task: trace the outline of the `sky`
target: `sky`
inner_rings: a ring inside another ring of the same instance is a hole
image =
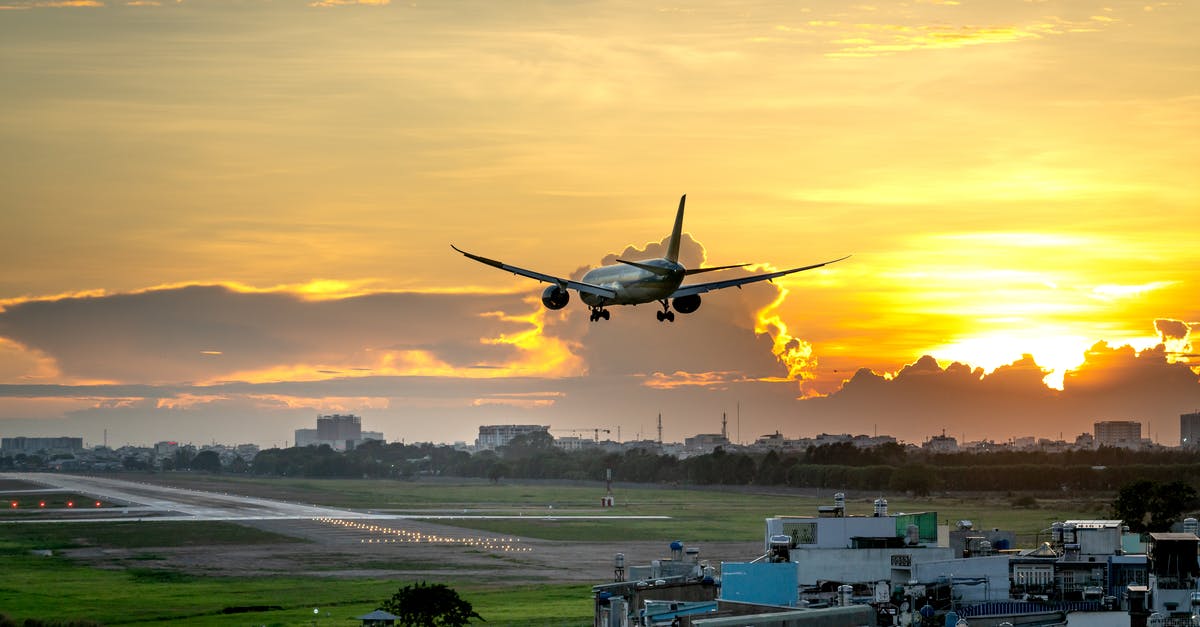
[[[661,414],[664,441],[720,431],[724,414],[731,440],[748,442],[763,434],[880,433],[917,443],[942,432],[965,440],[1076,436],[1100,420],[1138,420],[1146,437],[1177,444],[1180,414],[1200,410],[1200,43],[1200,4],[1183,1],[650,2],[450,2],[207,0],[0,0],[0,436],[82,435],[89,444],[148,444],[161,440],[285,445],[320,414],[351,412],[392,441],[472,442],[480,424],[550,424],[554,434],[654,439]],[[472,262],[449,246],[563,277],[622,258],[660,256],[681,194],[688,194],[682,259],[687,266],[753,264],[728,276],[808,265],[852,254],[850,260],[765,283],[705,294],[699,311],[659,324],[652,305],[613,308],[612,320],[592,323],[577,296],[560,312],[540,306],[541,284]]]

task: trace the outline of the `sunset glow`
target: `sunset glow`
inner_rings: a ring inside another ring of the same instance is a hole
[[[722,415],[742,411],[746,432],[809,434],[875,429],[918,442],[949,416],[965,416],[977,438],[1083,432],[1097,419],[1145,420],[1162,426],[1200,407],[1200,246],[1200,96],[1197,92],[1199,9],[1189,2],[838,2],[657,5],[470,2],[432,5],[355,0],[215,3],[0,0],[1,117],[0,204],[0,430],[7,435],[80,435],[95,443],[107,427],[117,440],[282,441],[319,411],[353,412],[392,440],[470,441],[479,424],[535,423],[641,432],[661,412],[669,438],[716,430]],[[654,304],[614,308],[611,320],[591,324],[577,293],[562,311],[541,306],[543,285],[462,259],[450,244],[546,273],[579,278],[588,267],[660,254],[677,199],[688,193],[683,259],[689,267],[755,264],[720,276],[851,258],[767,283],[706,293],[699,311],[658,324]]]

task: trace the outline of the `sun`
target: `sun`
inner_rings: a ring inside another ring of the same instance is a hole
[[[1032,355],[1039,366],[1051,371],[1042,379],[1048,386],[1062,391],[1064,375],[1069,370],[1075,369],[1084,363],[1086,351],[1096,340],[1080,335],[1072,334],[1061,329],[1047,327],[1008,332],[993,332],[969,336],[927,350],[942,366],[955,361],[982,368],[989,373],[1000,367],[1017,361],[1027,354]]]

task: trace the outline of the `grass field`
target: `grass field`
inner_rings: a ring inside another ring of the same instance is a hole
[[[296,542],[289,538],[228,523],[146,521],[114,523],[0,524],[0,611],[16,618],[85,619],[113,625],[165,621],[185,625],[277,625],[352,624],[351,618],[370,611],[408,581],[378,577],[328,578],[316,570],[291,576],[221,577],[159,569],[155,548]],[[783,514],[806,515],[832,499],[823,497],[646,487],[617,489],[617,507],[610,511],[597,508],[602,486],[501,484],[445,481],[424,482],[257,479],[177,475],[154,478],[190,487],[366,510],[439,513],[522,513],[527,520],[439,522],[530,537],[563,540],[684,540],[688,542],[761,540],[764,517]],[[440,579],[427,581],[451,585],[492,625],[589,625],[591,620],[590,586],[574,584],[503,585],[466,578],[449,571]],[[979,526],[1016,530],[1023,545],[1031,546],[1038,532],[1056,520],[1101,517],[1102,499],[1040,499],[1035,509],[1012,508],[1012,496],[915,499],[891,496],[890,511],[937,511],[941,522],[970,518]],[[40,557],[29,554],[30,549],[60,548],[91,547],[134,550],[118,570],[93,568],[60,556]],[[670,521],[549,521],[534,519],[553,513],[666,514]],[[858,496],[847,501],[850,513],[869,514],[873,497]],[[277,610],[224,614],[226,608],[272,605]]]
[[[603,486],[503,483],[498,485],[472,480],[401,481],[371,480],[271,479],[181,474],[155,478],[194,488],[245,493],[279,499],[381,512],[443,514],[498,514],[523,515],[530,520],[459,520],[442,522],[462,527],[551,540],[588,540],[599,541],[685,539],[689,541],[752,541],[762,539],[764,518],[778,515],[813,515],[818,505],[832,504],[832,490],[822,497],[760,492],[671,488],[654,486],[622,487],[616,490],[616,508],[598,508]],[[891,512],[937,511],[940,522],[953,525],[957,520],[970,519],[980,528],[1001,528],[1016,532],[1020,543],[1032,545],[1040,531],[1061,520],[1103,518],[1107,500],[1096,496],[1040,498],[1036,508],[1016,508],[1011,505],[1014,497],[1005,495],[939,496],[919,499],[885,494]],[[671,516],[669,521],[573,521],[566,518],[570,513]],[[870,515],[875,495],[847,499],[849,514]],[[551,521],[541,519],[557,513],[564,517]]]
[[[316,623],[347,625],[353,617],[370,612],[406,582],[376,579],[333,580],[311,577],[269,578],[220,578],[154,575],[165,571],[133,568],[121,572],[80,567],[63,558],[5,554],[0,557],[0,609],[17,620],[33,617],[58,620],[83,619],[110,625],[160,621],[188,625],[309,625]],[[486,588],[451,579],[443,582],[455,588],[491,625],[564,624],[585,625],[591,622],[590,586],[583,585]],[[276,610],[229,614],[222,613],[227,608],[248,606],[280,607]]]
[[[97,522],[18,524],[0,524],[0,553],[9,554],[25,552],[32,549],[48,549],[57,550],[92,546],[131,548],[227,545],[302,542],[296,538],[224,522],[158,521],[129,522]]]

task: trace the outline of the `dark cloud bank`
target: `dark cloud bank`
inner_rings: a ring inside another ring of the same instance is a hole
[[[64,376],[77,380],[121,381],[118,385],[34,385],[12,380],[0,386],[0,409],[4,399],[73,398],[94,400],[97,405],[53,420],[0,410],[0,434],[78,434],[97,443],[104,427],[130,441],[168,440],[284,442],[295,427],[310,426],[316,413],[340,408],[318,402],[326,398],[344,399],[342,409],[361,413],[368,428],[383,430],[391,440],[472,440],[479,423],[535,423],[566,427],[613,426],[622,425],[622,438],[651,437],[661,411],[669,440],[720,429],[721,413],[728,413],[731,435],[746,441],[778,429],[791,437],[825,432],[888,433],[913,442],[942,431],[971,439],[1027,434],[1071,438],[1105,419],[1150,421],[1149,435],[1169,443],[1178,439],[1178,414],[1200,409],[1200,378],[1183,363],[1170,363],[1164,346],[1138,353],[1128,347],[1093,346],[1084,365],[1066,376],[1062,392],[1042,383],[1043,371],[1030,356],[988,374],[957,363],[944,368],[925,356],[888,379],[863,368],[830,396],[799,400],[800,388],[771,353],[771,338],[753,333],[754,315],[779,294],[772,284],[758,284],[707,296],[700,311],[669,326],[655,321],[653,305],[615,308],[611,322],[590,324],[579,302],[546,316],[545,335],[563,340],[587,370],[545,377],[338,376],[371,365],[380,351],[419,349],[454,367],[486,371],[523,357],[518,346],[480,341],[533,330],[531,322],[512,318],[538,312],[536,284],[523,294],[390,293],[315,302],[287,294],[241,293],[219,286],[194,286],[103,297],[32,301],[0,311],[0,336],[53,358]],[[336,364],[326,380],[265,383],[226,381],[228,374],[295,364]],[[1188,338],[1189,325],[1162,318],[1155,323],[1165,342]],[[687,237],[682,252],[690,267],[705,259],[701,246]],[[623,252],[621,257],[654,256],[659,243]],[[704,385],[649,386],[649,381]]]

